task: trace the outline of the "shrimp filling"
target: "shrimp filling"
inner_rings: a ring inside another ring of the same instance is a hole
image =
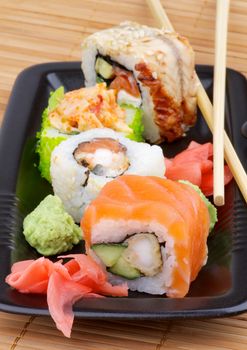
[[[130,280],[138,278],[142,276],[147,276],[149,277],[157,275],[162,269],[163,262],[162,260],[161,249],[157,237],[152,233],[139,233],[127,238],[123,243],[101,243],[92,245],[92,249],[96,255],[100,258],[107,268],[112,274],[118,275]]]
[[[126,154],[127,150],[125,146],[113,139],[109,138],[96,138],[89,141],[80,143],[74,152],[74,157],[78,164],[88,168],[92,172],[96,175],[114,178],[123,174],[128,168],[130,164],[128,158]]]
[[[159,242],[154,234],[145,233],[141,233],[132,236],[124,242],[128,244],[128,248],[123,252],[123,256],[126,261],[132,266],[140,271],[143,275],[148,276],[153,276],[157,274],[161,270],[162,264],[162,260]]]

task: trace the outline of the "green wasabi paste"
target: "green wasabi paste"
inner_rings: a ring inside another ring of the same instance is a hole
[[[48,195],[24,220],[23,226],[25,237],[29,244],[37,250],[41,255],[47,256],[65,252],[69,250],[82,239],[82,233],[80,228],[74,223],[73,219],[65,210],[59,197],[51,195]]]

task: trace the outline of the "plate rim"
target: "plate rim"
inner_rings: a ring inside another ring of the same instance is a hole
[[[12,90],[6,109],[1,129],[0,140],[0,165],[4,155],[3,151],[9,142],[9,136],[16,111],[15,100],[21,100],[26,93],[24,88],[28,82],[38,86],[49,72],[59,71],[78,70],[80,67],[80,61],[71,61],[69,62],[53,62],[43,63],[31,66],[23,70],[17,77]],[[134,313],[117,312],[101,311],[86,311],[80,310],[75,304],[74,311],[76,317],[85,318],[106,318],[110,316],[112,318],[135,319],[170,319],[189,318],[220,317],[234,315],[238,314],[247,310],[247,290],[246,292],[245,299],[236,305],[211,309],[199,309],[166,311],[161,313],[142,313],[138,312]],[[2,196],[15,196],[15,185],[16,185],[20,159],[23,151],[25,137],[24,137],[28,122],[31,114],[30,111],[31,106],[26,105],[24,114],[30,114],[25,123],[14,127],[19,127],[19,134],[17,142],[22,145],[14,156],[14,169],[11,180],[11,186],[6,186],[6,180],[11,175],[8,170],[9,162],[4,172],[0,174],[0,204]],[[15,305],[10,305],[1,301],[0,295],[0,310],[6,312],[19,314],[42,315],[49,315],[48,309],[27,307]],[[227,72],[235,78],[247,82],[244,75],[228,67]],[[203,73],[214,70],[211,65],[198,65],[195,67]],[[34,88],[30,100],[35,99],[38,91]],[[4,246],[0,240],[0,252]],[[216,297],[210,298],[221,298],[229,293]],[[106,298],[109,300],[114,298]],[[0,220],[2,218],[0,213]],[[192,297],[198,299],[199,297]]]

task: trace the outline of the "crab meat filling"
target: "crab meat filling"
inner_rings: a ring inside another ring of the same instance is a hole
[[[128,245],[128,248],[123,252],[123,256],[126,261],[133,267],[139,270],[143,275],[148,276],[153,276],[160,272],[162,267],[162,259],[160,247],[159,243],[155,235],[151,233],[140,233],[132,236],[125,241]]]
[[[92,172],[96,175],[114,178],[123,174],[127,170],[129,166],[129,162],[128,158],[126,154],[127,150],[125,146],[113,139],[109,138],[96,138],[89,141],[80,143],[74,152],[74,157],[78,164],[88,168]]]
[[[101,83],[91,87],[74,90],[66,93],[55,109],[52,110],[48,113],[51,126],[63,133],[70,134],[97,128],[102,128],[104,127],[113,129],[113,130],[125,133],[131,133],[132,129],[126,124],[126,118],[125,111],[117,104],[116,97],[116,91],[112,89],[108,89],[105,83]]]

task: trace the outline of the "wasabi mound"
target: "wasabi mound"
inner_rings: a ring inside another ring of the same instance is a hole
[[[24,235],[28,243],[33,247],[41,254],[45,256],[53,255],[71,250],[73,245],[79,243],[82,237],[81,229],[75,224],[72,218],[65,210],[59,197],[51,195],[48,195],[24,220],[23,226],[24,228]]]

